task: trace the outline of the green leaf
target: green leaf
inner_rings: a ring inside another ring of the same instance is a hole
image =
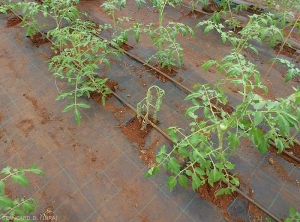
[[[294,71],[294,69],[289,69],[287,72],[286,76],[285,77],[285,82],[289,82],[293,77]]]
[[[78,106],[82,108],[90,108],[90,106],[82,102],[80,102],[76,104],[78,105]]]
[[[255,112],[254,115],[254,126],[256,126],[260,124],[263,120],[264,118],[264,114],[261,112]]]
[[[216,193],[216,197],[217,196],[225,194],[230,194],[231,193],[230,188],[223,188],[219,189]]]
[[[62,112],[66,112],[73,108],[75,105],[72,103],[69,104],[64,108]]]
[[[180,185],[184,187],[187,187],[188,183],[187,177],[184,175],[179,175],[179,179],[178,180]]]
[[[194,190],[198,189],[201,185],[202,183],[200,179],[195,172],[194,174],[193,172],[192,177],[192,187]]]
[[[36,207],[35,205],[27,201],[27,202],[22,205],[23,210],[27,213],[30,213],[34,211]]]
[[[214,63],[215,65],[215,61],[213,60],[209,60],[205,62],[202,66],[203,70],[207,71]]]
[[[22,172],[11,176],[13,182],[20,184],[24,186],[29,186],[29,182],[27,178],[26,177],[24,172]]]
[[[37,169],[36,164],[33,164],[28,170],[28,172],[30,172],[41,175],[42,176],[44,176],[44,172],[40,169],[42,168],[38,168]]]
[[[257,103],[252,106],[257,110],[261,109],[266,105],[266,101],[262,101],[262,102]]]
[[[220,172],[215,168],[211,170],[208,176],[208,183],[212,186],[214,185],[212,184],[218,181],[222,178],[223,174]]]
[[[212,30],[213,28],[214,30],[214,25],[211,24],[209,25],[206,27],[205,26],[204,32],[205,34]]]
[[[166,183],[170,190],[171,192],[176,185],[177,185],[177,181],[175,177],[174,176],[170,176],[167,181]]]
[[[234,147],[232,148],[237,148],[240,144],[240,142],[239,138],[237,134],[234,134],[230,133],[227,139],[228,141],[229,146]]]
[[[281,133],[285,135],[288,134],[289,134],[290,128],[289,122],[286,119],[283,115],[280,114],[279,113],[275,119],[276,120],[278,125],[279,125],[280,131]]]
[[[12,168],[10,166],[6,166],[8,167],[3,168],[1,172],[1,174],[6,174],[6,175],[10,174],[10,172]]]
[[[79,126],[80,126],[81,120],[81,115],[78,109],[78,108],[75,107],[74,112],[76,121],[78,125]]]
[[[169,169],[172,171],[170,172],[177,173],[180,171],[180,165],[177,160],[176,158],[172,157],[171,157],[169,161],[169,165],[168,163]]]
[[[284,146],[281,138],[277,138],[274,140],[276,147],[277,148],[279,153],[283,153],[282,152],[284,148]]]
[[[13,208],[13,202],[9,197],[5,195],[3,197],[1,194],[0,199],[0,210],[4,210],[5,211],[11,208],[12,206]]]
[[[0,195],[4,195],[4,191],[5,187],[4,181],[0,180]]]
[[[169,135],[170,135],[171,138],[174,143],[176,143],[178,141],[178,137],[176,133],[176,129],[172,128],[168,128],[167,130]]]

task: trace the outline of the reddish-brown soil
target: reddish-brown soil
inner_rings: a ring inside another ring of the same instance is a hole
[[[207,14],[202,13],[199,11],[192,11],[188,13],[187,16],[187,17],[196,18],[200,18],[206,15]]]
[[[274,159],[273,158],[269,158],[268,161],[270,165],[271,165],[273,169],[274,168],[278,176],[284,180],[285,181],[290,182],[294,182],[283,167]]]
[[[176,75],[177,73],[173,67],[170,71],[168,68],[169,67],[163,67],[163,68],[158,65],[155,65],[157,66],[153,66],[170,77],[172,77]],[[148,71],[159,79],[163,82],[166,82],[167,80],[167,78],[156,71],[152,69],[147,69],[147,71]]]
[[[216,99],[213,99],[212,98],[211,103],[224,111],[229,114],[232,114],[234,110],[228,103],[224,105],[225,104],[219,103],[218,103]],[[214,109],[216,115],[220,117],[221,115],[221,114],[218,110]]]
[[[200,187],[199,187],[197,191],[200,197],[214,204],[220,208],[222,209],[222,214],[224,219],[231,222],[233,221],[238,222],[242,222],[243,220],[239,218],[233,217],[228,210],[227,210],[229,206],[238,196],[239,195],[235,192],[229,195],[221,195],[217,196],[215,195],[216,193],[219,189],[227,187],[227,185],[223,183],[216,182],[212,188],[208,183],[207,183]]]
[[[285,44],[282,49],[281,52],[280,49],[282,45],[283,44],[279,43],[274,47],[274,50],[278,53],[280,51],[280,54],[290,57],[293,57],[294,53],[295,55],[296,50],[292,48]]]
[[[230,195],[222,195],[216,196],[216,193],[219,189],[227,187],[228,186],[223,183],[216,182],[213,187],[211,186],[207,183],[202,186],[199,187],[197,191],[202,198],[211,202],[222,209],[227,209],[228,207],[237,196],[237,192],[236,194],[235,192]]]
[[[147,168],[151,168],[153,167],[157,164],[156,159],[156,155],[155,151],[158,147],[159,139],[156,139],[148,148],[144,149],[140,149],[139,156],[142,161],[149,167]]]
[[[17,126],[19,130],[26,134],[28,134],[33,128],[34,130],[33,120],[29,119],[26,119],[21,121],[15,126]]]
[[[40,214],[39,213],[38,220],[41,221],[52,222],[56,220],[56,218],[54,212],[54,207],[50,205],[48,206],[47,206],[44,212]]]
[[[115,81],[108,79],[106,83],[105,82],[106,87],[108,87],[111,91],[115,92],[117,88],[118,89],[119,88],[118,83],[119,82]],[[97,92],[91,92],[90,95],[93,100],[99,104],[102,105],[102,94]],[[112,95],[107,95],[106,99],[110,97]]]
[[[32,45],[36,46],[37,48],[46,43],[50,42],[51,41],[47,38],[46,38],[45,34],[43,35],[39,32],[33,35],[34,36],[29,37],[32,43]]]
[[[123,125],[119,126],[122,132],[127,138],[129,140],[138,144],[140,148],[145,146],[145,139],[153,127],[151,126],[153,125],[148,124],[145,130],[141,130],[142,126],[142,120],[140,121],[137,117],[133,117],[126,125]],[[150,122],[154,122],[152,117],[149,117]]]
[[[124,43],[119,47],[126,51],[128,51],[132,49],[133,49],[133,47],[125,43]]]
[[[249,202],[249,206],[248,210],[252,217],[252,221],[254,222],[258,222],[262,220],[264,213],[263,211],[262,211],[253,204]],[[248,188],[249,193],[248,194],[249,197],[253,199],[253,197],[254,191],[250,188]]]
[[[177,80],[180,84],[181,83],[183,82],[183,78],[182,77],[178,77]]]
[[[252,5],[251,5],[247,7],[246,11],[251,13],[254,14],[261,14],[263,11],[264,10],[256,6]]]
[[[289,162],[295,165],[296,166],[300,167],[300,163],[289,156],[283,153],[279,154],[280,153],[277,153],[277,148],[276,148],[272,146],[270,146],[272,147],[268,150],[272,153],[276,154],[276,155],[281,157],[288,161]],[[300,158],[300,145],[299,145],[295,143],[294,146],[290,147],[291,148],[286,149],[286,151],[291,153],[293,155],[299,158]]]
[[[38,99],[32,98],[34,97],[29,96],[26,94],[22,95],[33,104],[32,105],[34,108],[37,113],[38,111],[38,115],[42,118],[41,123],[44,124],[48,123],[50,120],[51,122],[52,114],[50,114],[45,106],[41,105],[40,106],[37,100]]]
[[[236,27],[230,28],[230,30],[237,34],[244,28],[240,26],[238,26]]]
[[[12,27],[22,22],[22,16],[16,16],[12,18],[7,21],[7,23],[6,27]]]

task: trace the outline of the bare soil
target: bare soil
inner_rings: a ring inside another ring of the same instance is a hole
[[[131,46],[126,43],[124,43],[119,47],[126,51],[129,51],[135,47],[133,47]]]
[[[137,143],[140,148],[144,147],[145,143],[146,143],[145,139],[146,137],[152,129],[153,128],[152,125],[148,124],[145,130],[141,130],[142,126],[142,120],[140,121],[137,117],[133,117],[126,125],[123,125],[119,126],[122,132],[127,138],[129,140],[132,142],[133,142]],[[150,115],[149,120],[152,122],[154,122],[153,118]]]
[[[12,18],[7,21],[7,23],[6,27],[12,27],[22,22],[22,16],[16,16]]]
[[[256,6],[252,5],[251,5],[247,7],[246,11],[251,13],[254,14],[258,14],[258,15],[262,13],[263,11],[264,10]]]
[[[162,68],[161,66],[157,65],[155,66],[153,66],[170,77],[176,76],[177,72],[174,67],[169,70],[168,67],[164,67]],[[167,80],[167,78],[156,71],[152,69],[147,69],[147,71],[148,71],[160,80],[165,83]]]
[[[139,156],[142,161],[150,168],[154,167],[156,164],[157,166],[156,155],[155,151],[158,147],[159,139],[156,139],[148,148],[144,149],[140,149]]]
[[[225,105],[221,103],[217,102],[217,100],[216,99],[212,99],[211,102],[211,103],[224,111],[229,114],[232,114],[234,110],[230,105],[229,103],[225,104]],[[218,110],[214,109],[215,113],[217,116],[221,116],[221,114]]]
[[[281,49],[282,44],[280,43],[278,43],[274,48],[274,49],[278,54],[279,50],[280,52],[280,54],[290,57],[293,57],[294,53],[295,55],[296,50],[292,48],[285,44],[283,47],[284,48],[280,51],[280,47]]]
[[[272,147],[268,150],[272,153],[276,154],[276,155],[281,157],[285,159],[287,161],[295,165],[296,166],[300,167],[300,163],[295,160],[287,155],[283,153],[277,153],[277,148],[273,147]],[[299,145],[295,143],[294,146],[290,147],[291,148],[286,149],[286,151],[291,153],[293,155],[299,158],[300,158],[300,145]]]
[[[119,88],[118,83],[117,81],[111,80],[109,78],[105,84],[110,90],[114,92]],[[102,105],[102,93],[95,92],[91,92],[90,95],[93,100],[97,103],[101,105]],[[106,99],[107,98],[110,98],[111,95],[107,95]]]
[[[222,188],[226,188],[228,186],[223,183],[216,182],[213,187],[211,186],[207,183],[202,186],[199,187],[197,191],[198,191],[198,193],[202,198],[211,202],[222,209],[227,209],[228,207],[237,196],[238,196],[236,192],[235,192],[230,195],[222,195],[216,196],[216,192],[220,189]]]
[[[46,43],[50,42],[50,40],[42,35],[39,31],[38,33],[34,34],[33,36],[29,37],[32,43],[32,45],[36,46],[38,48],[42,45]]]
[[[200,18],[206,15],[207,14],[202,13],[199,11],[190,11],[187,15],[187,17],[190,17],[195,19],[196,18]]]
[[[271,158],[269,158],[268,161],[270,165],[271,165],[273,169],[274,168],[278,176],[279,177],[283,180],[289,182],[294,182],[291,177],[290,177],[286,171],[275,159]]]

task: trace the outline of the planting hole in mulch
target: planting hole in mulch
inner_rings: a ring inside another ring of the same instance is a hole
[[[246,11],[251,13],[259,15],[259,14],[263,13],[264,10],[263,9],[253,5],[251,5],[247,7]]]
[[[224,105],[224,104],[217,102],[217,100],[216,99],[212,99],[211,102],[211,103],[224,111],[229,114],[232,114],[234,110],[228,103]],[[214,109],[215,114],[220,117],[221,117],[221,113],[218,110]]]
[[[112,80],[108,79],[105,84],[110,90],[114,92],[119,88],[118,83],[117,81]],[[90,95],[93,100],[97,103],[101,105],[102,105],[102,93],[95,92],[91,92]],[[110,95],[107,95],[106,98],[107,99],[111,97],[111,93]]]
[[[141,130],[142,128],[142,120],[141,118],[141,122],[136,116],[130,120],[124,125],[119,126],[119,129],[120,127],[122,133],[126,136],[129,141],[137,143],[140,148],[144,147],[144,146],[146,142],[146,137],[150,132],[152,129],[153,128],[152,125],[148,124],[147,125],[145,130]],[[155,123],[154,119],[150,116],[149,115],[149,120],[154,123]]]
[[[31,41],[32,45],[36,46],[38,48],[42,45],[46,43],[50,42],[50,40],[42,35],[39,31],[38,33],[37,33],[32,36],[31,37],[27,36]],[[46,35],[45,32],[44,34]]]
[[[121,48],[126,51],[129,51],[134,48],[135,47],[133,47],[129,45],[124,42],[123,44],[119,46]]]
[[[236,34],[237,34],[244,28],[240,26],[236,26],[238,27],[231,27],[228,29],[232,31]]]
[[[296,166],[300,167],[300,163],[295,160],[289,156],[284,153],[277,153],[277,148],[273,147],[269,148],[271,149],[268,149],[271,153],[276,154],[276,155],[281,157],[285,159],[287,161],[295,165]],[[300,158],[300,145],[295,143],[294,146],[289,147],[291,148],[286,149],[286,151],[291,153],[293,155],[299,158]]]
[[[20,16],[16,16],[12,18],[7,21],[6,27],[12,27],[22,22],[22,16],[18,15]]]
[[[199,18],[200,18],[206,15],[207,14],[202,13],[199,11],[190,11],[187,15],[187,17],[194,18],[194,19]]]
[[[177,72],[175,69],[175,67],[172,67],[170,71],[167,66],[162,68],[161,66],[157,65],[155,66],[154,67],[164,73],[170,77],[176,76]],[[167,78],[156,71],[152,69],[146,69],[146,71],[148,71],[160,80],[165,83],[167,80]]]
[[[158,148],[159,139],[156,139],[148,148],[144,149],[140,149],[139,154],[140,159],[147,165],[149,169],[157,165],[156,156],[155,150]]]
[[[294,49],[285,44],[282,49],[281,52],[280,49],[282,45],[283,44],[279,43],[274,47],[274,50],[278,53],[280,51],[280,54],[283,55],[290,57],[294,57],[293,56],[296,52],[297,50]]]

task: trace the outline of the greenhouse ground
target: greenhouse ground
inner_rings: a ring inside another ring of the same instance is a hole
[[[91,99],[83,99],[92,107],[83,111],[82,125],[78,127],[72,113],[61,113],[66,101],[54,101],[60,92],[70,87],[63,80],[55,79],[48,69],[47,60],[51,54],[50,44],[45,44],[38,48],[32,46],[29,39],[25,37],[24,30],[18,25],[11,28],[6,27],[7,15],[0,15],[0,142],[1,169],[8,165],[15,167],[28,167],[34,163],[46,173],[44,177],[30,176],[31,187],[21,188],[15,185],[9,186],[7,192],[14,197],[26,195],[35,197],[40,201],[35,216],[52,211],[59,221],[156,221],[224,221],[228,219],[222,210],[202,198],[191,189],[176,187],[171,193],[165,184],[167,173],[148,179],[144,177],[147,167],[142,160],[144,150],[128,141],[118,126],[126,124],[134,115],[132,111],[124,108],[123,104],[113,97],[108,100],[105,107],[101,107]],[[290,205],[300,212],[300,195],[299,188],[300,168],[271,153],[261,155],[254,146],[246,141],[232,157],[232,162],[236,164],[236,171],[251,190],[255,199],[280,218],[286,218]],[[111,69],[98,71],[119,84],[118,94],[133,106],[145,96],[147,88],[153,84],[163,88],[166,92],[158,118],[163,129],[176,125],[186,129],[188,122],[182,117],[189,103],[183,101],[186,93],[168,81],[164,83],[146,71],[142,65],[123,55],[121,62],[113,61]],[[213,69],[205,72],[200,69],[205,60],[222,58],[230,49],[230,45],[222,45],[217,33],[204,34],[201,28],[196,33],[195,38],[181,41],[185,47],[185,68],[179,70],[175,78],[181,77],[182,83],[191,88],[196,82],[213,83],[220,78]],[[282,74],[285,69],[276,65],[267,79],[271,89],[267,97],[271,98],[288,95],[291,91],[291,86],[299,86],[297,81],[284,86]],[[262,45],[259,56],[244,52],[258,67],[263,74],[267,71],[270,58],[274,57],[275,51]],[[227,210],[245,222],[253,219],[247,202],[236,198]],[[80,9],[89,13],[96,23],[110,22],[108,18],[99,7],[99,1],[83,2]],[[166,11],[168,20],[180,21],[193,26],[198,22],[193,18],[184,16],[185,12],[169,7]],[[138,45],[130,39],[129,44],[135,48],[129,51],[143,58],[149,57],[154,49],[145,41]],[[152,130],[146,140],[145,149],[156,144],[158,149],[162,144],[171,145],[158,131]],[[147,7],[137,12],[136,6],[129,7],[121,12],[137,16],[146,22],[152,22],[156,15],[145,11]],[[228,92],[231,104],[237,104],[238,96],[229,87]],[[271,157],[276,164],[270,164]]]

